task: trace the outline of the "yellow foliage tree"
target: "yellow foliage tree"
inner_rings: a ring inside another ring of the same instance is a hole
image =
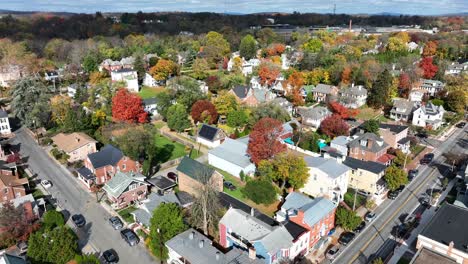
[[[63,125],[65,119],[67,115],[71,108],[71,98],[67,96],[61,95],[56,95],[50,99],[51,108],[52,114],[52,120],[60,126]]]

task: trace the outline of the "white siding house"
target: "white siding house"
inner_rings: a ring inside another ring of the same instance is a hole
[[[224,142],[219,146],[209,151],[208,156],[208,160],[209,164],[224,171],[225,171],[234,176],[239,177],[242,170],[246,176],[255,173],[255,166],[250,160],[250,158],[247,154],[247,150],[248,138],[244,138],[236,140],[226,138]]]
[[[424,105],[414,111],[413,116],[412,124],[416,126],[424,127],[428,127],[429,126],[433,129],[437,129],[441,126],[443,122],[443,118],[445,111],[443,107],[444,106],[436,106],[431,103],[426,104],[428,105]]]
[[[126,86],[125,88],[131,92],[135,92],[135,93],[139,92],[138,77],[137,71],[130,69],[129,69],[124,68],[119,70],[111,72],[111,78],[113,82],[117,82],[121,81],[125,82]]]
[[[153,78],[149,73],[145,73],[145,76],[143,80],[143,85],[150,87],[154,87],[158,86],[158,81]]]
[[[11,134],[11,129],[7,112],[3,110],[0,110],[0,134]]]
[[[197,142],[210,148],[214,148],[220,145],[224,139],[225,138],[225,134],[224,133],[221,129],[205,124],[203,124],[198,133],[196,141]]]

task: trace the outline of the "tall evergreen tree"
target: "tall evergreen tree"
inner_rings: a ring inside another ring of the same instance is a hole
[[[139,53],[137,53],[134,58],[135,58],[134,65],[134,70],[136,70],[138,75],[138,83],[141,84],[142,84],[146,72],[145,69],[145,65],[141,54]]]
[[[374,108],[381,108],[386,105],[386,104],[389,100],[388,95],[389,97],[391,87],[392,85],[392,77],[390,73],[386,68],[384,71],[380,73],[377,79],[374,83],[371,90],[367,100],[368,104]]]

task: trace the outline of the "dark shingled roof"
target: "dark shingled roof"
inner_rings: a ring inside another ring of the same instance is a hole
[[[229,209],[230,207],[241,210],[246,213],[250,214],[251,212],[252,207],[233,197],[225,193],[222,192],[218,195],[220,203],[224,208]],[[254,217],[271,226],[275,226],[279,224],[277,221],[255,209],[254,213]]]
[[[0,110],[0,118],[4,118],[8,117],[8,114],[5,110],[1,109]]]
[[[376,153],[389,146],[388,145],[382,138],[373,133],[369,133],[369,132],[361,135],[357,138],[350,142],[348,146],[352,148],[358,147],[358,148],[375,153]],[[370,141],[368,140],[373,141],[373,143],[369,149],[369,145],[363,146],[360,141]],[[381,145],[377,144],[377,142],[381,142]]]
[[[250,90],[250,87],[245,85],[236,85],[232,90],[238,98],[242,99],[246,98],[247,95]]]
[[[284,225],[285,227],[294,239],[295,240],[298,238],[308,230],[305,228],[293,222],[289,221]]]
[[[85,178],[87,180],[91,180],[96,178],[96,177],[88,168],[84,167],[83,167],[77,170],[78,175],[79,174]]]
[[[446,203],[444,203],[430,221],[422,232],[421,235],[431,239],[448,246],[452,240],[455,248],[466,253],[468,245],[468,229],[466,227],[468,216],[468,209]]]
[[[409,127],[407,126],[401,125],[387,124],[381,123],[379,127],[381,129],[387,129],[394,133],[400,133]]]
[[[95,169],[103,167],[109,165],[115,166],[124,156],[121,150],[109,144],[109,145],[104,146],[99,152],[88,154],[88,158],[89,158],[92,164]]]
[[[347,157],[343,162],[343,164],[353,169],[358,169],[358,168],[372,172],[376,174],[378,174],[382,172],[386,169],[385,165],[380,163],[369,161],[365,161],[349,157]]]
[[[184,156],[184,157],[180,163],[177,168],[177,172],[178,171],[200,182],[205,183],[211,178],[215,170],[197,161],[186,156]],[[200,179],[201,176],[204,179]]]
[[[215,139],[216,135],[219,130],[218,128],[210,126],[204,123],[198,133],[198,136],[207,140],[212,141]]]
[[[401,144],[403,145],[408,143],[409,141],[410,143],[410,138],[408,137],[406,137],[401,139],[396,143]]]
[[[157,188],[161,190],[166,190],[176,186],[176,183],[173,181],[163,176],[159,175],[160,176],[153,177],[149,179],[145,180],[149,183]]]

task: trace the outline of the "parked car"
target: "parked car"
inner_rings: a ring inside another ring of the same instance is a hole
[[[119,229],[123,228],[123,224],[122,220],[118,217],[116,216],[112,216],[114,217],[109,218],[109,222],[110,222],[112,226],[115,230],[119,230]]]
[[[430,206],[431,208],[430,199],[428,196],[423,196],[425,197],[420,198],[420,201],[421,205],[422,205],[429,208]]]
[[[118,263],[119,259],[116,251],[112,249],[110,249],[103,252],[102,255],[103,262],[107,264],[111,264]]]
[[[48,188],[52,187],[52,183],[48,180],[43,180],[40,182],[41,184],[45,189],[50,189]]]
[[[340,250],[340,245],[338,244],[336,244],[327,251],[325,257],[326,255],[326,258],[330,260],[334,260],[335,259],[337,255]]]
[[[428,164],[432,162],[434,158],[434,154],[432,153],[429,153],[425,154],[423,158],[420,160],[420,164]]]
[[[123,229],[125,230],[121,230],[121,237],[131,246],[137,245],[139,243],[139,239],[135,232],[129,229]]]
[[[360,225],[356,227],[353,231],[355,233],[359,233],[364,230],[365,226],[366,228],[366,223],[367,222],[363,221],[359,224]]]
[[[176,173],[174,172],[168,172],[167,174],[167,178],[171,179],[172,180],[177,183],[178,181],[178,177]]]
[[[395,190],[399,193],[400,193],[404,190],[406,186],[404,185],[399,185],[401,186],[397,189]]]
[[[456,127],[459,128],[464,128],[466,124],[466,122],[461,122],[457,124]]]
[[[27,241],[19,241],[16,245],[18,249],[20,255],[27,253],[28,248],[28,244]]]
[[[86,223],[86,221],[83,215],[79,214],[76,214],[71,217],[74,224],[78,227],[83,227]]]
[[[345,246],[347,245],[355,238],[356,234],[352,232],[346,232],[342,234],[338,241],[341,244]]]
[[[371,222],[376,218],[376,214],[374,212],[370,212],[370,210],[365,216],[365,221],[370,222]]]
[[[336,228],[333,228],[329,231],[328,236],[334,235],[333,234],[336,232]]]
[[[395,190],[396,191],[389,191],[387,197],[392,200],[394,200],[398,197],[399,193],[399,192]]]
[[[233,184],[231,183],[233,182],[228,181],[224,181],[223,186],[232,191],[236,190],[238,188]]]
[[[418,175],[419,171],[420,170],[415,169],[413,170],[409,170],[408,173],[408,180],[411,181]]]

